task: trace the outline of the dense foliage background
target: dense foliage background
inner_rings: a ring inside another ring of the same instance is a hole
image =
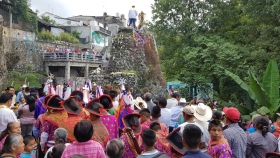
[[[251,102],[247,93],[238,86],[230,77],[225,74],[225,70],[231,71],[245,81],[249,82],[247,73],[249,69],[255,74],[258,80],[260,80],[270,59],[274,59],[280,64],[279,48],[280,50],[280,1],[270,0],[169,0],[156,0],[152,7],[153,11],[153,21],[149,27],[156,33],[158,45],[160,45],[159,53],[164,74],[167,81],[178,80],[195,86],[199,83],[213,83],[215,96],[228,102],[230,100],[237,103],[241,103]]]

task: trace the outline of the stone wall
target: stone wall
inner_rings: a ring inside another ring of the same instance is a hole
[[[65,42],[58,41],[54,42],[42,41],[36,41],[35,33],[20,30],[16,29],[11,29],[2,25],[1,20],[1,15],[0,18],[0,59],[1,57],[0,64],[0,71],[1,75],[0,80],[0,89],[3,89],[3,84],[5,84],[6,75],[8,71],[17,71],[22,73],[31,72],[44,72],[45,70],[42,54],[51,50],[58,48],[82,49],[84,48],[91,49],[91,44],[82,44],[78,45]]]
[[[158,94],[162,94],[165,90],[165,81],[162,73],[160,69],[160,64],[158,55],[154,48],[150,34],[146,32],[141,32],[135,31],[130,28],[120,28],[119,32],[112,39],[112,45],[108,47],[110,47],[110,54],[108,67],[104,68],[104,70],[99,73],[92,71],[90,76],[93,81],[101,85],[110,84],[118,88],[118,81],[121,79],[126,79],[126,85],[130,86],[133,94],[141,93],[145,91],[149,91],[154,94],[154,97],[158,96]]]

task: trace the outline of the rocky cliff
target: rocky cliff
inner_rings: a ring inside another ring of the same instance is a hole
[[[112,45],[110,51],[109,65],[102,70],[98,75],[94,70],[91,74],[91,78],[101,84],[111,84],[116,86],[118,85],[118,81],[122,78],[126,79],[126,83],[133,89],[134,94],[143,92],[148,91],[152,92],[155,96],[159,94],[163,94],[165,90],[165,81],[162,73],[160,67],[160,63],[159,58],[154,45],[153,38],[150,32],[144,31],[136,31],[132,29],[128,28],[121,28],[117,34],[113,38]]]

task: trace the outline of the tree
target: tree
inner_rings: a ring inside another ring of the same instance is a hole
[[[31,24],[33,27],[33,31],[34,29],[37,34],[38,30],[38,24],[37,15],[31,13],[30,10],[30,0],[10,0],[10,3],[14,6],[10,7],[5,7],[4,5],[3,9],[8,11],[11,10],[13,17],[18,18],[23,22]]]
[[[71,35],[76,38],[79,39],[79,37],[81,33],[76,30],[75,30],[71,32]]]
[[[257,109],[258,109],[257,112],[263,115],[268,114],[269,114],[271,118],[273,117],[275,113],[279,108],[279,103],[280,99],[279,92],[279,71],[277,63],[275,60],[271,60],[268,64],[267,68],[266,69],[265,74],[263,77],[262,84],[260,84],[253,73],[249,70],[249,75],[250,85],[248,85],[237,76],[232,73],[226,70],[226,74],[230,76],[233,80],[239,84],[241,88],[247,91],[250,97],[250,98],[254,100],[255,104],[251,106],[247,106],[248,111],[253,111]],[[243,106],[240,111],[247,110]],[[259,109],[257,108],[262,107]]]
[[[165,77],[169,81],[176,79],[191,84],[195,86],[199,83],[205,83],[212,82],[216,93],[218,97],[224,100],[230,100],[238,102],[250,102],[250,98],[244,90],[243,90],[227,76],[224,75],[224,70],[226,69],[236,74],[246,82],[249,82],[246,72],[250,69],[255,74],[257,79],[260,79],[265,70],[264,66],[270,59],[274,59],[280,63],[280,58],[278,55],[280,42],[279,25],[280,2],[268,0],[264,1],[249,0],[232,0],[228,1],[214,0],[207,0],[203,1],[199,0],[157,0],[152,7],[153,11],[153,23],[150,23],[150,27],[157,36],[157,42],[160,46],[159,53]]]
[[[56,25],[56,21],[52,19],[51,20],[49,16],[41,15],[41,18],[45,21],[50,23],[54,25]]]

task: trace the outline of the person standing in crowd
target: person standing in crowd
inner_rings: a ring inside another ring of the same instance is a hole
[[[173,107],[169,110],[171,110],[171,119],[169,127],[169,132],[172,132],[175,126],[178,125],[178,121],[179,117],[181,114],[182,113],[181,110],[184,106],[186,106],[187,103],[185,98],[181,98],[179,102],[178,101],[178,105]],[[168,105],[168,100],[167,103]]]
[[[210,138],[209,144],[207,149],[207,153],[211,156],[215,158],[231,158],[232,156],[232,152],[226,139],[224,138],[223,133],[223,128],[221,122],[220,124],[220,120],[214,119],[209,124],[208,130],[210,134],[211,140]]]
[[[94,133],[92,137],[92,140],[94,140],[100,143],[105,150],[105,148],[107,143],[110,137],[110,136],[107,129],[103,123],[102,122],[100,118],[102,116],[107,114],[107,113],[104,109],[103,105],[98,102],[96,102],[96,99],[92,99],[87,105],[85,109],[90,113],[90,117],[89,120],[91,123],[94,130]]]
[[[43,105],[47,108],[47,112],[44,114],[43,119],[42,132],[40,136],[40,141],[41,151],[42,151],[46,152],[48,148],[49,147],[53,146],[53,142],[54,142],[53,138],[54,132],[58,127],[57,121],[58,122],[59,122],[68,118],[68,115],[66,111],[64,111],[64,109],[61,104],[62,101],[64,100],[57,95],[53,95],[48,99],[47,104]],[[40,118],[41,114],[39,117]]]
[[[187,125],[183,127],[183,137],[182,141],[183,145],[187,150],[184,154],[182,158],[210,158],[212,157],[206,154],[200,151],[200,147],[201,137],[203,134],[200,128],[197,126],[193,124],[187,124]]]
[[[25,89],[27,86],[25,83],[23,86],[22,84],[21,91],[18,92],[16,98],[16,102],[20,102],[20,98],[23,97],[24,93],[25,95]]]
[[[119,139],[112,139],[114,140],[110,140],[107,144],[106,149],[106,153],[108,157],[109,158],[122,158],[124,151],[124,142]]]
[[[66,144],[57,144],[53,147],[52,152],[51,150],[48,154],[44,155],[47,156],[44,158],[61,158],[62,155],[66,146],[64,145]],[[70,157],[73,158],[73,157],[74,156]]]
[[[152,119],[151,121],[156,122],[158,122],[159,123],[161,127],[161,131],[167,135],[168,135],[168,130],[165,124],[161,122],[158,120],[161,116],[161,110],[158,106],[154,106],[152,110],[152,115],[151,113]]]
[[[275,129],[273,133],[276,138],[279,138],[280,134],[280,113],[276,113],[277,117],[278,115],[276,122],[273,123],[273,124],[275,127]]]
[[[21,153],[20,158],[35,158],[36,156],[36,154],[34,150],[36,142],[35,143],[35,138],[31,135],[26,135],[25,137],[24,135],[23,141],[25,146],[24,147],[24,151]]]
[[[72,142],[76,141],[76,140],[73,133],[74,129],[74,125],[75,125],[79,122],[85,118],[83,112],[83,107],[81,103],[79,103],[76,97],[71,96],[63,102],[64,106],[63,107],[66,112],[67,112],[68,116],[68,118],[63,120],[58,120],[57,123],[58,127],[63,128],[67,131],[68,134],[67,137],[70,142]]]
[[[276,137],[271,133],[269,131],[269,119],[264,116],[260,116],[255,119],[255,123],[254,126],[257,131],[253,133],[248,135],[248,138],[246,152],[246,156],[250,158],[263,158],[267,152],[278,152],[278,141]]]
[[[149,129],[150,128],[150,124],[152,123],[150,119],[150,111],[146,108],[143,109],[139,111],[140,119],[141,127],[144,132],[145,129]]]
[[[114,139],[118,137],[118,131],[119,125],[118,127],[118,122],[115,116],[108,113],[109,110],[112,109],[113,109],[113,102],[110,96],[103,94],[105,95],[100,96],[99,100],[102,105],[103,105],[105,111],[106,109],[107,113],[106,113],[100,117],[100,119],[105,126],[107,130],[110,135],[109,141],[110,140]],[[114,93],[114,91],[109,91],[111,92],[110,94]]]
[[[147,105],[148,110],[151,112],[154,106],[156,106],[152,101],[152,94],[149,92],[148,92],[144,94],[144,99]]]
[[[161,155],[161,156],[165,155],[166,157],[168,156],[163,153],[159,152],[154,146],[156,142],[156,135],[154,131],[150,129],[147,129],[143,131],[142,136],[143,144],[145,148],[145,152],[144,152],[139,156],[137,157],[140,158],[147,158],[156,157]]]
[[[37,99],[35,109],[34,117],[36,120],[39,116],[40,115],[45,113],[46,111],[46,109],[43,105],[43,104],[45,97],[45,93],[43,92],[43,88],[39,88],[38,91],[39,98]]]
[[[135,113],[131,113],[133,114],[129,114],[125,116],[124,116],[122,120],[125,127],[124,129],[129,128],[131,128],[135,136],[135,138],[140,148],[143,148],[142,144],[142,140],[141,135],[142,131],[141,126],[139,121],[140,115]],[[136,149],[135,145],[132,139],[131,140],[127,134],[123,134],[120,138],[124,143],[124,151],[123,158],[128,158],[137,157],[139,154]],[[126,132],[125,130],[124,132]]]
[[[173,93],[171,95],[172,98],[167,100],[167,108],[170,109],[173,107],[177,106],[180,99],[180,94],[177,92]]]
[[[15,114],[10,108],[12,101],[12,96],[13,98],[12,94],[8,93],[5,93],[0,96],[0,133],[4,131],[6,128],[8,123],[13,122],[18,122],[17,118]]]
[[[62,144],[66,146],[67,146],[70,144],[65,142],[67,142],[67,131],[63,128],[57,128],[54,133],[54,137],[55,145]],[[46,153],[44,158],[49,158],[47,157],[49,152],[53,152],[52,151],[54,147],[50,147]]]
[[[129,22],[129,26],[131,26],[131,23],[136,30],[136,19],[138,15],[138,13],[135,8],[135,5],[133,5],[131,9],[130,9],[128,14]]]
[[[13,98],[12,96],[12,100],[11,107],[9,108],[13,109],[13,108],[16,103],[16,99],[15,90],[13,86],[8,86],[7,89],[8,93],[12,94]]]
[[[32,135],[32,132],[33,126],[35,122],[36,121],[34,117],[35,103],[36,100],[35,97],[30,95],[30,96],[25,95],[24,97],[26,101],[26,104],[22,105],[18,110],[18,118],[20,119],[21,129],[21,134],[23,137],[27,135]]]
[[[12,134],[8,136],[5,142],[2,150],[0,154],[0,157],[5,158],[15,158],[24,151],[24,146],[23,137],[19,134]]]
[[[91,122],[90,122],[87,120],[83,120],[81,121],[75,125],[74,130],[74,137],[75,135],[77,141],[74,142],[66,147],[61,157],[62,158],[69,158],[77,154],[83,155],[84,157],[89,158],[93,158],[91,157],[98,158],[106,158],[106,156],[104,152],[104,150],[101,144],[95,141],[91,140],[94,133],[95,132]]]
[[[195,122],[201,126],[205,132],[203,133],[205,136],[205,143],[207,148],[208,144],[208,143],[210,139],[210,136],[208,132],[207,133],[208,129],[209,123],[208,121],[212,118],[213,114],[213,113],[210,107],[206,105],[203,103],[199,103],[194,110],[194,115],[196,119],[195,118]]]
[[[170,127],[169,126],[171,119],[171,113],[170,109],[166,108],[167,102],[168,101],[164,98],[159,98],[159,106],[161,109],[161,118],[160,116],[158,120],[166,125],[166,127]]]
[[[161,132],[161,127],[159,123],[158,122],[154,122],[150,125],[150,129],[151,129],[155,132],[156,136],[156,142],[154,146],[155,148],[156,149],[161,152],[164,153],[170,157],[174,156],[173,155],[173,153],[171,151],[171,147],[169,143],[166,138],[167,138],[168,134],[167,131],[165,134],[162,130]]]
[[[225,138],[226,138],[232,150],[232,158],[245,158],[246,156],[246,149],[247,139],[247,135],[243,129],[239,126],[238,122],[240,119],[240,113],[237,109],[232,107],[230,108],[225,107],[223,110],[225,114],[226,120],[226,125],[228,125],[228,126],[224,131],[223,133]]]
[[[7,137],[11,134],[21,134],[21,130],[20,125],[18,122],[11,122],[7,124],[7,128],[0,134],[0,149],[1,151],[4,145],[4,143]]]
[[[195,122],[195,118],[194,114],[195,112],[193,107],[190,106],[186,106],[182,109],[181,110],[183,111],[183,115],[185,122],[183,124],[179,125],[180,129],[180,133],[183,134],[184,128],[185,126],[189,124],[193,124],[197,126],[197,127],[201,129],[200,130],[202,133],[200,147],[199,145],[200,149],[202,149],[206,147],[205,142],[205,132],[203,128],[199,124]]]

